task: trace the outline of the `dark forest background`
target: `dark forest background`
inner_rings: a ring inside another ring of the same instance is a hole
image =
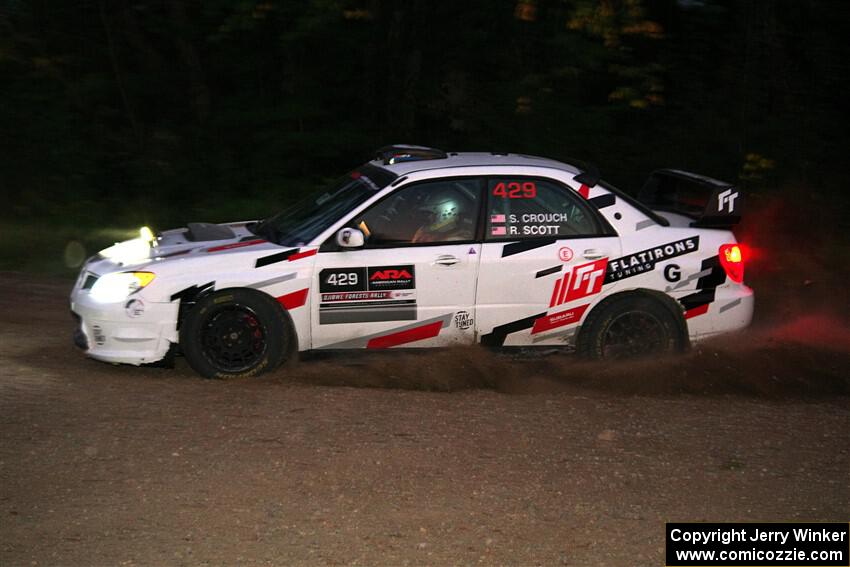
[[[807,197],[846,204],[848,97],[850,79],[850,2],[818,0],[468,0],[464,1],[208,0],[0,0],[0,187],[6,196],[0,216],[17,221],[43,219],[77,226],[149,222],[160,228],[193,220],[219,221],[261,217],[319,183],[369,159],[374,148],[390,143],[417,143],[453,150],[498,150],[594,161],[609,181],[635,192],[651,168],[680,167],[741,184],[748,192],[805,191]]]

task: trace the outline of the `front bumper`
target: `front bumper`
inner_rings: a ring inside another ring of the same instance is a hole
[[[91,298],[88,291],[76,287],[71,296],[71,310],[77,324],[74,334],[74,343],[85,351],[88,356],[102,361],[138,365],[160,361],[166,356],[172,343],[179,341],[176,327],[178,315],[178,303],[150,303],[138,294],[132,295],[122,302],[114,303],[98,303]]]

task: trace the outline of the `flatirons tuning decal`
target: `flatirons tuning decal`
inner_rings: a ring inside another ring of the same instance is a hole
[[[415,269],[413,265],[396,265],[392,266],[338,268],[328,268],[321,271],[319,286],[321,296],[319,321],[320,325],[367,322],[417,320]]]
[[[618,281],[654,270],[657,263],[699,250],[699,236],[693,236],[680,240],[661,245],[615,259],[609,260],[604,282],[605,284]]]

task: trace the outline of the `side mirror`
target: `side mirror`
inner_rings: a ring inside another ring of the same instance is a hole
[[[342,228],[337,234],[337,244],[343,248],[358,248],[364,246],[365,238],[363,233],[361,230],[354,228]]]

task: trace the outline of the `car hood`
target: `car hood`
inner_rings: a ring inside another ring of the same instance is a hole
[[[184,228],[175,229],[161,232],[157,237],[151,249],[151,258],[166,257],[180,253],[185,253],[195,250],[237,244],[244,241],[262,239],[248,230],[247,226],[254,221],[243,222],[222,224],[198,223],[190,223]]]
[[[186,227],[164,231],[158,234],[151,243],[139,238],[123,241],[103,250],[87,262],[86,269],[99,274],[124,268],[142,268],[154,262],[158,263],[173,258],[188,258],[199,252],[236,250],[254,244],[265,243],[264,239],[254,234],[247,228],[254,220],[232,223],[219,224],[201,223],[189,223]]]

